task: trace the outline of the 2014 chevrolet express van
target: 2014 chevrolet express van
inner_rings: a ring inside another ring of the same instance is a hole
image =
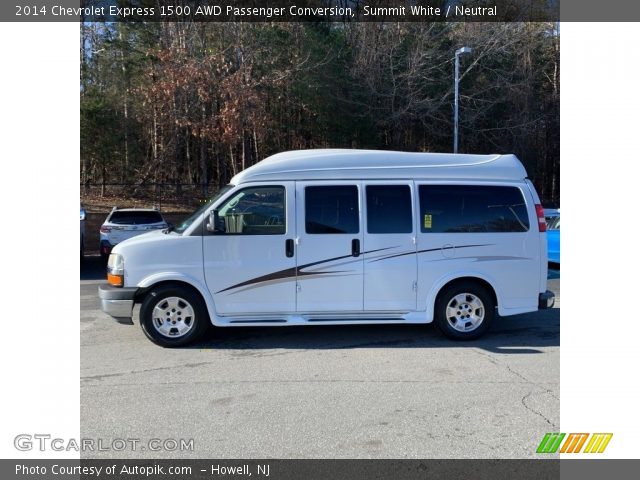
[[[162,346],[179,346],[197,340],[210,324],[221,327],[383,323],[435,323],[446,336],[462,340],[477,338],[488,329],[496,311],[503,316],[533,311],[553,305],[553,293],[546,290],[547,272],[546,226],[540,200],[521,163],[514,155],[465,155],[346,150],[310,150],[276,154],[239,173],[216,196],[175,229],[152,232],[122,242],[115,247],[108,260],[108,283],[99,287],[102,310],[124,323],[131,323],[134,303],[141,303],[140,324],[150,340]]]

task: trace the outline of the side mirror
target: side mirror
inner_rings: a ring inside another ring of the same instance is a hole
[[[224,225],[219,217],[218,210],[214,209],[209,212],[208,221],[206,227],[207,231],[214,233],[219,233],[225,231]]]

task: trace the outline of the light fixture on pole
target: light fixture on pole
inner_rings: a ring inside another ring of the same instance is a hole
[[[459,56],[463,54],[468,54],[472,53],[472,49],[469,47],[463,47],[456,50],[455,55],[455,63],[454,86],[454,138],[453,153],[458,153],[458,127],[459,93]]]

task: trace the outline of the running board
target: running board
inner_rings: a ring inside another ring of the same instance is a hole
[[[232,320],[228,323],[235,324],[258,323],[288,323],[288,321],[283,319],[249,319],[245,320]]]
[[[405,322],[405,319],[401,318],[361,318],[353,317],[351,318],[310,318],[306,320],[309,322],[363,322],[388,322],[390,321]]]
[[[263,317],[241,316],[224,318],[217,326],[272,326],[322,324],[359,324],[406,323],[425,323],[423,317],[409,318],[398,312],[393,312],[390,316],[371,314],[363,316],[359,316],[349,313],[344,316],[333,313],[322,315],[289,315],[285,314],[281,317]]]

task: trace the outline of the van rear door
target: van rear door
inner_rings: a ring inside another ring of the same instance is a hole
[[[547,288],[548,266],[548,252],[547,233],[546,232],[538,232],[538,240],[540,252],[540,263],[539,286],[539,292],[545,292]],[[532,199],[533,205],[541,205],[541,201],[533,184],[528,178],[525,181]]]

